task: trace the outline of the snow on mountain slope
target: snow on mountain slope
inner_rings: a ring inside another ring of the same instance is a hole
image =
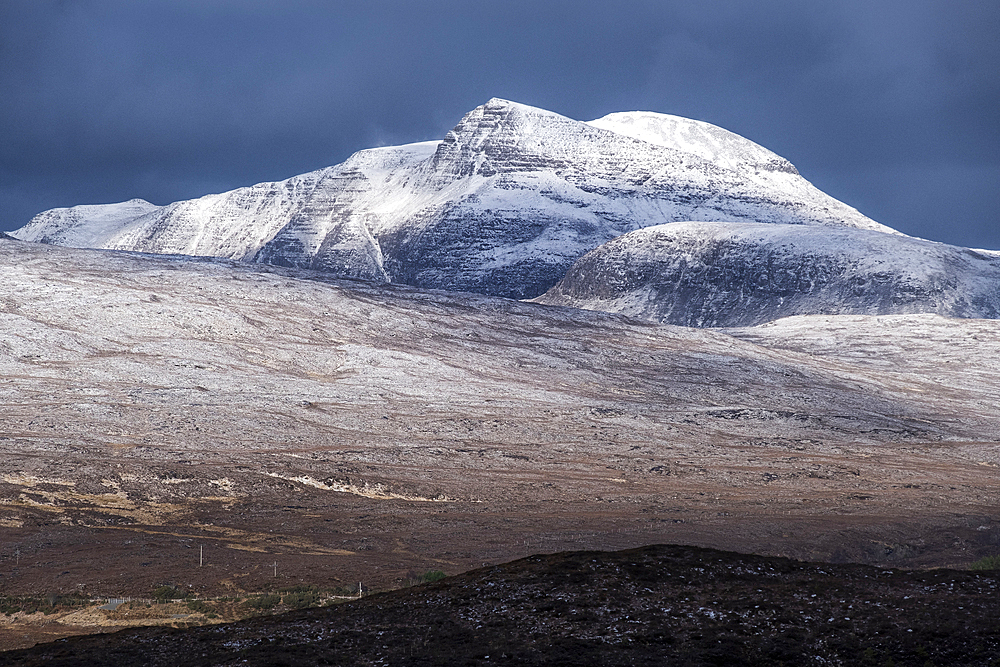
[[[750,326],[793,315],[816,314],[879,315],[913,313],[934,313],[950,317],[993,318],[1000,316],[1000,257],[939,243],[859,229],[743,223],[678,222],[649,228],[624,235],[579,259],[561,281],[536,302],[614,312],[665,323],[693,326]]]
[[[712,162],[718,166],[741,171],[759,170],[797,175],[797,171],[791,163],[765,148],[734,133],[708,123],[671,115],[648,112],[615,112],[587,124],[659,146],[690,154]]]
[[[160,208],[142,199],[133,199],[126,202],[102,205],[80,205],[68,208],[58,208],[49,210],[35,216],[29,224],[11,234],[17,238],[28,241],[73,247],[104,247],[114,235],[133,220]]]
[[[650,113],[615,114],[586,124],[554,113],[495,98],[467,114],[442,141],[361,151],[339,165],[274,183],[267,183],[161,207],[125,211],[110,207],[75,207],[72,216],[42,213],[14,235],[21,239],[90,247],[213,256],[322,270],[348,276],[519,298],[537,296],[558,281],[578,257],[621,234],[652,225],[678,220],[741,221],[854,227],[893,232],[810,186],[787,161],[739,136],[705,123]]]

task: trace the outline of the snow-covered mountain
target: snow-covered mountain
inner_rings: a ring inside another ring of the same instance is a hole
[[[542,303],[616,312],[664,323],[705,327],[751,326],[789,316],[812,314],[872,315],[934,313],[950,317],[1000,318],[1000,256],[910,237],[854,228],[750,223],[680,222],[651,227],[621,236],[580,258],[557,285],[535,301]]]
[[[102,247],[105,242],[116,235],[130,222],[147,214],[157,211],[162,208],[141,199],[133,199],[125,202],[102,205],[80,205],[69,208],[58,208],[43,212],[34,217],[28,225],[10,234],[16,238],[44,243],[74,247]]]
[[[322,270],[345,276],[520,298],[538,296],[558,281],[581,255],[627,232],[668,222],[687,220],[821,225],[893,232],[814,188],[783,158],[735,134],[703,122],[653,113],[617,113],[589,123],[495,98],[467,114],[442,141],[360,151],[341,164],[274,183],[266,183],[160,207],[141,200],[103,206],[81,206],[44,212],[12,235],[25,240],[72,246],[211,256]]]

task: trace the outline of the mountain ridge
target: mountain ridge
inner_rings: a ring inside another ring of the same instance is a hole
[[[152,208],[137,203],[55,209],[42,213],[12,235],[22,239],[75,246],[160,253],[202,255],[328,271],[337,275],[518,298],[537,297],[558,281],[578,257],[621,234],[655,224],[683,220],[759,221],[798,224],[845,225],[896,233],[815,189],[785,160],[743,138],[706,123],[646,112],[615,114],[587,123],[496,97],[465,115],[441,141],[359,151],[340,164],[286,179]]]
[[[887,235],[863,229],[745,223],[678,222],[645,228],[616,238],[579,259],[559,282],[534,302],[614,312],[667,324],[704,327],[752,326],[790,316],[815,314],[874,315],[933,313],[949,317],[994,319],[1000,316],[1000,259],[996,255],[905,236]]]

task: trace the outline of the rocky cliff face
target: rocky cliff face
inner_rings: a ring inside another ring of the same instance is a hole
[[[442,141],[361,151],[340,165],[287,179],[158,207],[140,200],[105,206],[82,206],[44,212],[13,234],[21,239],[73,246],[212,256],[328,271],[339,275],[520,298],[537,296],[552,286],[581,255],[620,235],[652,225],[681,220],[744,221],[853,227],[892,232],[815,189],[785,160],[746,139],[705,123],[656,113],[622,113],[588,123],[496,98],[467,114]]]
[[[536,302],[620,313],[664,323],[705,327],[750,326],[793,315],[814,314],[885,315],[889,314],[932,313],[951,317],[992,318],[1000,317],[1000,256],[903,236],[859,229],[744,223],[708,223],[684,222],[651,227],[615,239],[578,260],[562,280]]]

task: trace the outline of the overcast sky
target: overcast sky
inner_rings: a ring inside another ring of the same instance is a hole
[[[882,223],[909,234],[961,245],[1000,249],[1000,9],[997,0],[666,0],[601,2],[544,0],[441,1],[175,0],[0,0],[0,229],[15,229],[46,208],[141,198],[160,204],[289,176],[337,163],[362,148],[440,138],[468,111],[496,95],[585,121],[613,111],[648,110],[701,119],[736,132],[786,157],[816,186]]]

